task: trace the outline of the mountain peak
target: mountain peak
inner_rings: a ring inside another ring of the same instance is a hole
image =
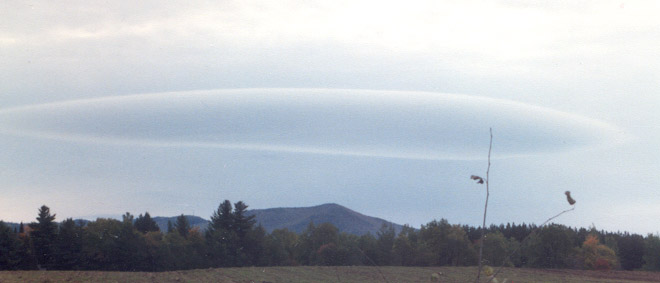
[[[383,224],[392,226],[398,234],[403,226],[378,218],[364,215],[339,204],[333,203],[326,203],[324,204],[308,207],[287,207],[247,210],[246,215],[255,215],[255,220],[269,233],[276,229],[287,229],[296,233],[300,233],[306,229],[310,222],[316,225],[324,223],[330,223],[339,229],[339,231],[357,235],[363,235],[369,233],[375,235]],[[210,221],[197,216],[185,215],[188,221],[192,227],[196,227],[204,231]],[[172,217],[152,217],[159,227],[163,232],[167,231],[167,226],[168,220],[175,224],[177,215]]]
[[[354,211],[336,203],[328,203],[310,207],[282,208],[258,209],[248,211],[248,215],[254,215],[257,222],[269,233],[276,229],[286,228],[297,233],[301,233],[311,222],[316,225],[324,223],[330,223],[337,227],[339,231],[357,235],[361,235],[369,233],[376,234],[383,224],[388,225],[392,225],[397,233],[401,230],[402,226],[382,219],[364,215]]]

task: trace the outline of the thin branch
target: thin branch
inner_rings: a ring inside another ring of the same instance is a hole
[[[563,214],[574,210],[575,208],[575,206],[574,206],[570,209],[568,209],[563,211],[552,217],[548,219],[543,223],[542,223],[540,227],[537,227],[537,229],[546,225],[547,223]]]
[[[479,282],[482,268],[482,260],[484,240],[485,235],[486,223],[487,210],[489,197],[489,174],[491,163],[492,140],[493,138],[492,132],[492,128],[490,128],[490,140],[488,156],[488,163],[485,182],[486,184],[486,189],[487,193],[486,198],[484,210],[483,221],[480,238],[480,242],[478,262],[478,274],[475,282]]]

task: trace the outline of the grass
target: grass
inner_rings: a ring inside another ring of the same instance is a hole
[[[114,272],[92,271],[0,271],[0,282],[384,282],[376,267],[324,267],[308,266],[306,267],[271,267],[225,268],[192,270],[165,272]],[[611,271],[607,272],[575,270],[555,270],[512,268],[505,268],[497,277],[501,280],[507,278],[509,282],[656,282],[660,281],[660,273],[636,271]],[[478,267],[380,267],[381,271],[389,282],[431,282],[431,274],[436,273],[440,274],[440,282],[472,282]]]

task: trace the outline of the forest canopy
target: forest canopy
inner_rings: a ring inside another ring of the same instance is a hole
[[[464,225],[451,224],[445,219],[431,221],[417,229],[406,225],[398,235],[393,227],[385,225],[375,234],[355,235],[340,231],[330,223],[310,223],[301,234],[284,229],[276,229],[269,234],[247,213],[248,205],[241,201],[235,203],[225,200],[211,216],[208,228],[203,231],[190,225],[184,214],[169,223],[167,231],[161,231],[148,212],[136,217],[128,212],[122,216],[122,220],[102,218],[89,222],[82,222],[69,219],[56,223],[56,215],[45,205],[39,208],[36,222],[13,229],[0,220],[0,270],[34,269],[139,271],[158,271],[221,267],[260,266],[331,265],[469,266],[477,264],[477,251],[480,239],[480,228]],[[542,226],[509,223],[487,227],[484,245],[484,263],[493,266],[552,268],[648,270],[660,270],[660,237],[650,234],[645,237],[637,234],[599,231],[595,229],[575,228],[554,224]]]

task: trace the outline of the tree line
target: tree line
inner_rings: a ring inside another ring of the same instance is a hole
[[[477,251],[480,239],[480,228],[451,224],[445,219],[431,221],[418,230],[406,225],[398,235],[393,227],[384,225],[376,234],[356,235],[343,233],[330,223],[310,223],[301,234],[284,229],[277,229],[268,234],[252,217],[246,214],[248,206],[241,201],[233,203],[226,199],[211,216],[208,228],[204,231],[191,227],[184,215],[177,217],[174,223],[169,222],[167,231],[161,231],[148,213],[136,217],[127,212],[121,220],[102,218],[87,223],[77,222],[69,218],[58,224],[46,205],[40,208],[35,222],[12,229],[0,220],[0,270],[24,269],[143,271],[158,271],[221,267],[319,265],[335,265],[468,266],[477,264]],[[645,237],[637,234],[608,232],[582,228],[578,229],[555,224],[545,226],[506,224],[487,228],[484,243],[484,263],[493,266],[505,265],[514,267],[645,270],[660,270],[660,236],[650,234]]]

